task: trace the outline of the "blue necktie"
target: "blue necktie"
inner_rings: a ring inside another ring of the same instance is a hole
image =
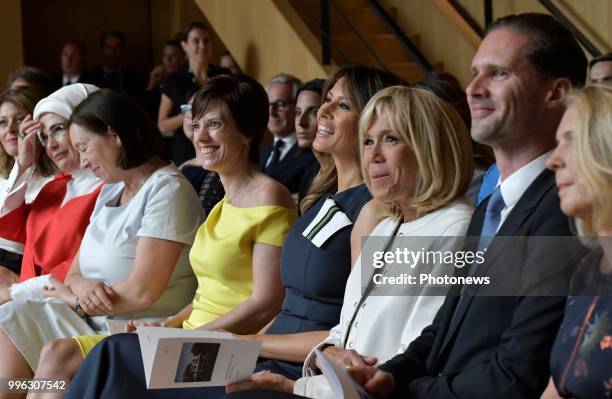
[[[501,193],[500,186],[498,185],[491,195],[487,204],[485,211],[485,215],[483,225],[477,247],[477,251],[484,251],[489,245],[493,238],[496,234],[501,220],[501,212],[506,206]],[[461,295],[451,320],[451,324],[456,317],[457,312],[465,298],[465,292],[466,286],[463,286],[461,290]],[[479,264],[477,263],[472,263],[468,272],[468,276],[475,276]]]
[[[483,225],[477,247],[477,251],[484,251],[489,245],[493,238],[496,234],[501,220],[501,212],[506,206],[501,193],[500,186],[497,187],[490,197],[486,207]]]

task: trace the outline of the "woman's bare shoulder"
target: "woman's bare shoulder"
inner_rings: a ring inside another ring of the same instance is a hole
[[[284,185],[262,173],[258,173],[255,177],[249,194],[252,198],[253,206],[260,206],[271,205],[289,208],[294,208],[295,206],[289,191]]]

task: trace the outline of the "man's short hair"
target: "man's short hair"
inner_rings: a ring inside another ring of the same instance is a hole
[[[66,41],[62,46],[62,49],[68,45],[71,45],[76,47],[81,53],[81,54],[86,55],[87,52],[85,44],[81,41],[74,39]]]
[[[121,43],[124,48],[126,39],[124,34],[122,31],[118,30],[107,30],[102,33],[101,37],[100,46],[104,47],[106,39],[109,37],[114,37],[118,39]]]
[[[269,83],[266,87],[266,90],[268,90],[272,84],[278,83],[287,84],[292,84],[292,100],[295,101],[297,97],[298,91],[300,88],[302,83],[299,79],[292,75],[284,73],[279,73],[272,78]]]
[[[596,64],[600,62],[608,61],[612,61],[612,52],[610,52],[595,57],[590,60],[588,67],[589,71]]]
[[[484,36],[500,28],[506,28],[526,35],[529,39],[529,45],[525,55],[527,59],[541,75],[550,78],[564,77],[569,79],[574,87],[581,87],[585,84],[587,67],[587,59],[582,49],[570,31],[550,15],[537,13],[525,13],[516,15],[510,15],[494,21],[486,30]]]

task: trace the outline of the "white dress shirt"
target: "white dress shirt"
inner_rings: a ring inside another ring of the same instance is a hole
[[[501,185],[500,190],[506,206],[501,212],[500,223],[497,230],[501,227],[510,213],[527,189],[544,170],[546,167],[546,162],[552,151],[552,150],[534,159],[513,173],[501,183],[501,176],[497,186]]]

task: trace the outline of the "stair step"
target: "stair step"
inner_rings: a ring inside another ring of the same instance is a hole
[[[348,11],[342,10],[344,14],[358,32],[363,35],[367,35],[389,33],[389,31],[381,20],[369,7],[366,7],[361,9]],[[351,28],[341,16],[337,10],[333,9],[330,13],[330,29],[333,34],[354,34],[354,32]],[[397,15],[397,10],[395,7],[391,7],[386,9],[392,19],[396,21]]]
[[[387,64],[410,61],[410,58],[398,40],[391,34],[378,34],[363,36],[367,43],[384,63]],[[369,51],[364,44],[357,36],[349,35],[332,35],[332,54],[338,57],[337,59],[342,60],[340,53],[342,53],[355,61],[363,63],[377,63],[376,59]],[[419,48],[420,39],[419,35],[410,35],[409,38]]]
[[[346,18],[345,20],[336,7],[330,6],[330,30],[332,34],[354,34],[354,31],[346,21],[347,18],[355,29],[362,34],[366,34],[389,33],[389,31],[385,26],[381,19],[375,14],[373,10],[366,6],[358,8],[345,8],[340,5],[340,9]],[[293,5],[316,36],[320,35],[320,24],[321,18],[319,6],[306,8],[300,7],[300,0],[292,0]],[[393,20],[397,20],[397,8],[393,7],[385,7],[387,12]]]
[[[331,8],[335,7],[331,3],[332,1],[336,3],[342,10],[352,10],[367,7],[368,3],[367,0],[329,0]],[[320,8],[321,0],[290,0],[294,5],[300,8],[305,7],[318,9]]]
[[[411,61],[412,62],[406,62],[394,63],[387,65],[388,69],[410,83],[415,83],[425,77],[425,73],[421,69],[416,63]],[[439,71],[443,71],[443,63],[439,62],[433,64],[434,69]]]
[[[420,80],[425,76],[425,72],[423,72],[419,66],[414,62],[402,62],[400,63],[395,63],[387,65],[388,69],[406,81],[410,83],[414,83]]]

